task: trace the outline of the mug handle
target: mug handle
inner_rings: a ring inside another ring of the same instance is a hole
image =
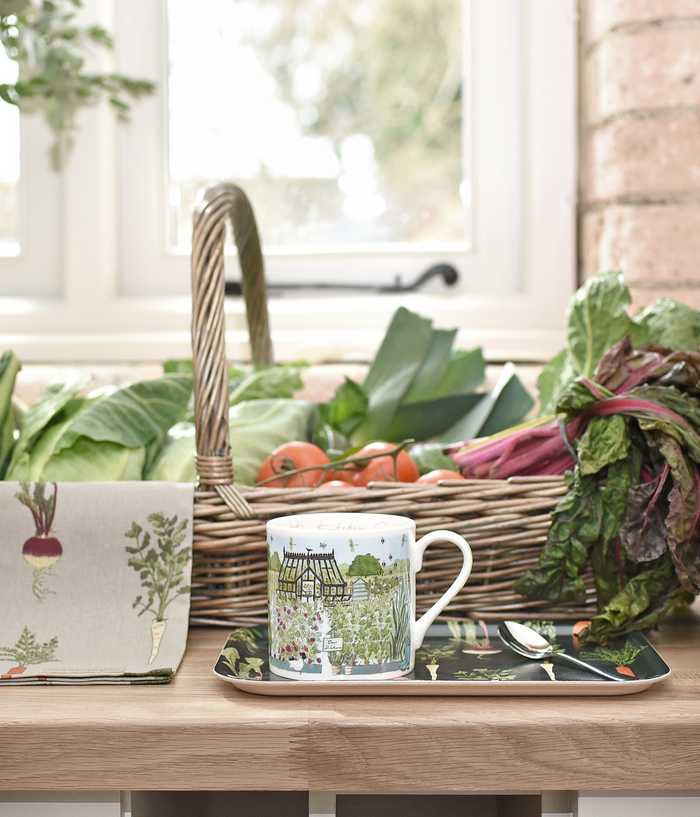
[[[445,530],[436,530],[425,535],[420,539],[412,543],[409,550],[412,575],[415,576],[422,569],[423,555],[427,547],[435,541],[447,541],[456,545],[462,552],[464,558],[461,570],[451,585],[445,592],[418,620],[413,623],[413,648],[418,649],[422,644],[428,628],[464,585],[469,577],[472,567],[473,558],[471,549],[467,541],[457,533]]]

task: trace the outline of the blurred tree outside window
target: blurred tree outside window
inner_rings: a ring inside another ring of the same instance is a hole
[[[200,0],[196,5],[168,0],[169,83],[169,239],[172,247],[187,251],[191,229],[191,209],[201,189],[218,180],[234,180],[247,190],[257,210],[266,246],[309,252],[387,244],[410,250],[425,245],[468,241],[467,195],[463,177],[463,51],[462,0]]]

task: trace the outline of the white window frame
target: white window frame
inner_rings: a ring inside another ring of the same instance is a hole
[[[576,116],[576,0],[464,0],[470,18],[466,114],[473,123],[465,158],[474,193],[471,242],[461,247],[436,246],[414,254],[390,247],[359,255],[338,250],[306,256],[280,249],[265,256],[269,276],[289,281],[328,275],[354,267],[358,280],[371,280],[379,271],[395,270],[408,279],[435,260],[454,261],[466,282],[462,289],[401,295],[281,297],[269,302],[277,358],[304,358],[315,361],[366,358],[375,348],[392,310],[401,304],[434,317],[441,326],[460,326],[460,344],[483,346],[489,360],[545,360],[561,345],[564,310],[575,284]],[[101,107],[82,114],[75,149],[61,178],[37,170],[35,182],[24,173],[21,182],[34,216],[34,196],[39,182],[52,191],[44,218],[44,262],[33,257],[36,235],[24,243],[28,253],[17,259],[0,258],[0,346],[13,346],[23,359],[46,361],[142,361],[189,354],[189,259],[166,248],[165,216],[167,56],[164,0],[87,0],[86,14],[115,31],[118,49],[115,58],[118,69],[157,80],[159,93],[135,105],[131,126],[117,126],[110,111]],[[227,303],[228,351],[233,358],[247,356],[244,307],[238,298]],[[499,150],[499,134],[508,136],[514,128],[522,133],[520,152]],[[511,83],[503,66],[515,52],[522,72],[520,86]],[[43,160],[48,139],[34,139],[31,167]],[[501,207],[502,201],[516,195],[520,208]],[[9,263],[20,264],[12,275],[6,275]],[[102,67],[110,65],[110,55],[100,56]],[[45,277],[31,277],[40,266]],[[492,278],[503,284],[494,293]],[[494,56],[494,43],[505,51]],[[34,122],[26,133],[39,131]]]

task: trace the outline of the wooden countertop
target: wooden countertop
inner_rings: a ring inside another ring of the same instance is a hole
[[[166,790],[170,789],[289,790],[329,790],[341,792],[411,792],[530,791],[574,789],[623,790],[700,790],[700,606],[665,628],[653,639],[675,673],[671,680],[638,696],[601,698],[267,698],[243,694],[213,677],[210,670],[226,634],[222,630],[192,630],[185,662],[171,685],[155,687],[16,687],[0,689],[0,790]]]

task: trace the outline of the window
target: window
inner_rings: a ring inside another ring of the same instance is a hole
[[[559,342],[564,306],[574,286],[575,114],[575,2],[564,0],[356,0],[201,0],[195,5],[178,0],[142,3],[137,0],[87,0],[88,11],[115,32],[117,69],[157,81],[158,95],[136,104],[129,127],[116,126],[108,111],[87,112],[67,171],[57,179],[47,169],[40,125],[22,117],[20,144],[0,157],[0,274],[4,294],[34,296],[32,300],[0,306],[7,332],[30,332],[27,315],[43,309],[52,343],[38,335],[26,344],[30,356],[140,358],[187,353],[190,210],[202,187],[232,179],[249,192],[261,226],[268,278],[276,286],[310,284],[302,298],[285,293],[271,301],[272,324],[279,356],[339,359],[349,352],[372,349],[392,309],[400,302],[463,329],[463,343],[481,343],[493,358],[535,359],[550,354]],[[414,296],[378,296],[360,291],[338,297],[312,288],[320,283],[370,286],[411,279],[441,260],[455,265],[461,276],[456,289],[436,283]],[[243,306],[234,299],[227,305],[235,355],[243,351]],[[235,250],[230,247],[228,273],[237,278]],[[1,119],[2,136],[18,127]],[[20,247],[17,259],[8,258],[5,248]],[[308,331],[311,312],[317,334]],[[18,151],[23,169],[17,182]]]
[[[0,103],[0,130],[3,148],[0,152],[0,257],[16,255],[19,251],[19,212],[18,189],[20,166],[20,153],[19,138],[20,132],[18,111],[10,105]],[[17,67],[0,49],[0,83],[16,82]]]
[[[469,227],[464,203],[462,105],[464,39],[461,0],[258,0],[203,0],[194,16],[186,3],[168,0],[169,123],[169,245],[187,249],[190,238],[192,206],[201,188],[224,177],[239,180],[260,208],[261,227],[268,249],[309,252],[343,246],[360,253],[373,246],[451,244],[461,249],[468,239]]]

